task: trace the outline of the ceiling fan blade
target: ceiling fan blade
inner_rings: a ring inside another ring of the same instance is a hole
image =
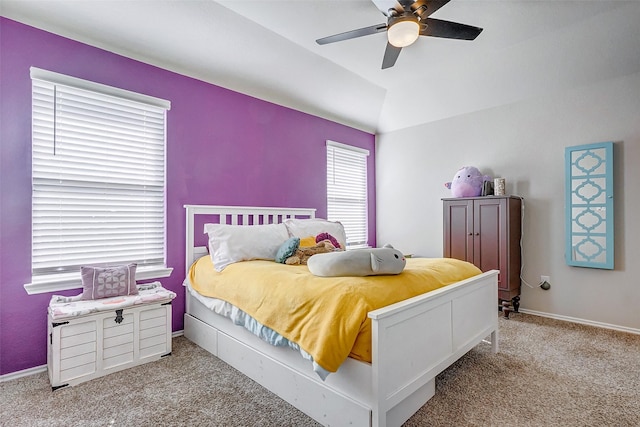
[[[421,21],[427,25],[420,31],[420,35],[427,36],[467,40],[473,40],[482,32],[482,28],[454,22],[446,21],[431,18],[427,18]]]
[[[387,29],[387,24],[379,24],[371,26],[349,31],[326,37],[315,40],[320,45],[342,41],[355,38],[374,34],[386,31]]]
[[[382,65],[382,69],[390,68],[394,65],[402,49],[403,48],[393,46],[388,41],[386,47]]]

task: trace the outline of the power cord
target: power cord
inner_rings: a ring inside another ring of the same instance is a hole
[[[524,237],[524,230],[525,208],[525,202],[524,197],[517,195],[512,196],[521,199],[521,236],[520,241],[521,257],[521,261],[520,278],[521,282],[533,289],[536,286],[531,285],[525,280],[523,276],[524,268],[524,249],[523,245]]]

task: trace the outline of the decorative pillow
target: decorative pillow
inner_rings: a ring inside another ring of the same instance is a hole
[[[282,244],[278,250],[275,258],[275,262],[281,263],[285,263],[286,259],[290,257],[295,254],[300,245],[300,238],[295,237],[291,237]]]
[[[83,287],[82,300],[91,300],[117,296],[136,295],[138,294],[135,277],[137,264],[131,263],[132,264],[109,267],[101,267],[81,266],[81,274]]]
[[[328,233],[321,233],[317,235],[315,239],[316,243],[318,243],[324,240],[329,240],[335,248],[340,248],[340,244],[339,243],[335,237]],[[344,247],[341,248],[344,250]]]
[[[313,236],[307,236],[309,237],[300,238],[300,247],[312,247],[316,245],[316,238]]]
[[[323,219],[316,218],[314,219],[288,219],[284,221],[289,233],[289,236],[300,237],[301,239],[310,236],[316,236],[321,233],[328,233],[336,238],[342,249],[346,249],[346,236],[344,228],[340,222],[330,221]]]
[[[274,260],[280,245],[290,237],[284,224],[250,225],[204,224],[204,231],[208,234],[209,242],[209,250],[215,269],[220,272],[228,265],[236,262],[257,259]]]

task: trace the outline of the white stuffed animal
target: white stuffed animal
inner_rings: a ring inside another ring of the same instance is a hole
[[[317,276],[325,277],[348,276],[393,275],[401,273],[406,265],[406,260],[402,253],[394,248],[390,245],[386,245],[382,248],[360,249],[319,254],[314,255],[308,259],[307,265],[311,273]]]

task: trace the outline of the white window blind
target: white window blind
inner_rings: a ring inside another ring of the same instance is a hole
[[[32,68],[32,276],[78,272],[81,265],[110,265],[133,262],[141,266],[163,266],[165,262],[165,131],[166,110],[170,107],[169,102]]]
[[[367,157],[370,151],[327,140],[327,189],[328,219],[334,221],[340,221],[344,226],[347,239],[347,247],[367,246],[368,242],[367,211]]]

